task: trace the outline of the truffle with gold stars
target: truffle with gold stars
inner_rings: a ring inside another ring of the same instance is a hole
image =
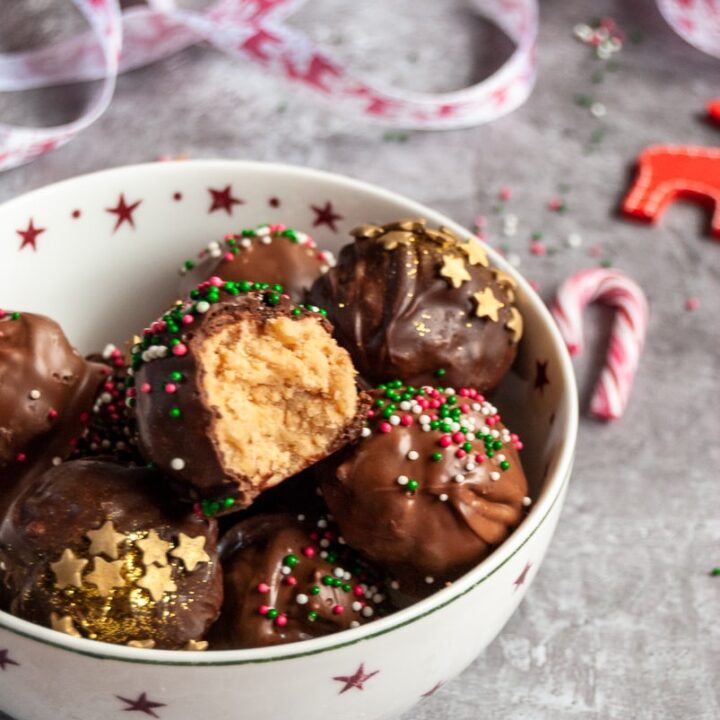
[[[73,636],[143,648],[176,649],[201,649],[205,634],[219,614],[223,595],[222,572],[217,553],[217,522],[195,515],[189,506],[176,503],[165,479],[152,469],[121,465],[93,458],[64,462],[29,481],[0,528],[10,613]]]
[[[430,227],[423,218],[410,218],[382,225],[365,224],[350,232],[354,240],[341,250],[337,264],[315,282],[308,297],[311,303],[326,310],[336,338],[350,353],[364,386],[369,388],[401,377],[408,385],[419,386],[441,383],[455,387],[472,386],[484,392],[495,387],[512,365],[522,333],[520,311],[515,304],[516,283],[509,273],[491,265],[486,246],[476,237],[460,237],[449,227]]]

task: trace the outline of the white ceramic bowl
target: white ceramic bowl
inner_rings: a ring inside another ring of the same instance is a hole
[[[394,717],[434,691],[461,671],[494,639],[520,602],[540,566],[557,523],[571,470],[577,427],[576,390],[569,358],[543,302],[502,258],[491,252],[492,261],[517,279],[526,329],[514,370],[504,382],[497,402],[509,424],[525,440],[523,459],[535,501],[525,521],[499,549],[453,585],[419,603],[376,622],[332,636],[280,647],[203,653],[135,649],[74,638],[0,613],[0,709],[19,720],[86,720],[141,716],[173,720],[248,718],[255,720]],[[178,266],[206,243],[226,233],[265,222],[280,222],[309,231],[321,245],[336,250],[347,241],[349,229],[364,222],[386,222],[403,217],[422,216],[466,236],[470,234],[449,218],[402,197],[351,179],[294,167],[235,161],[184,161],[127,167],[76,178],[32,192],[0,206],[0,307],[42,312],[58,320],[76,345],[85,353],[131,335],[174,297]]]

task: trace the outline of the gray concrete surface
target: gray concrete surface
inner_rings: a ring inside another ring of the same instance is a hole
[[[693,205],[674,205],[656,229],[620,220],[615,213],[635,155],[651,142],[720,144],[720,133],[699,118],[705,103],[718,93],[719,63],[688,46],[665,25],[651,1],[546,0],[542,7],[539,85],[529,102],[514,114],[491,125],[463,131],[385,135],[384,130],[336,116],[312,99],[246,65],[236,65],[211,50],[197,48],[121,79],[110,111],[77,141],[31,165],[0,175],[0,200],[75,174],[150,159],[165,153],[289,162],[344,173],[402,192],[470,224],[477,213],[488,212],[491,239],[519,255],[522,270],[550,297],[557,283],[572,270],[598,264],[588,249],[597,245],[603,257],[636,276],[649,294],[652,315],[647,346],[627,416],[618,424],[604,425],[583,417],[574,479],[561,523],[547,559],[523,605],[494,644],[464,674],[407,715],[405,720],[504,720],[675,719],[710,720],[720,717],[720,578],[708,574],[720,561],[720,324],[720,245],[708,238],[706,213]],[[369,74],[413,88],[443,90],[463,85],[508,49],[482,22],[469,22],[460,2],[314,0],[292,20]],[[627,31],[642,30],[644,41],[628,45],[617,58],[618,68],[597,85],[590,80],[601,64],[570,35],[573,25],[596,15],[613,15]],[[0,95],[0,118],[41,122],[71,117],[86,96],[86,89],[67,88],[20,99]],[[603,347],[608,317],[598,310],[585,359],[577,367],[584,408]],[[29,25],[18,21],[19,5],[0,0],[0,35],[3,49],[22,46]],[[515,191],[507,210],[519,216],[518,235],[503,239],[501,218],[491,212],[500,187],[507,185]],[[577,93],[592,95],[607,106],[607,116],[597,120],[575,102]],[[528,236],[541,229],[554,254],[537,258],[528,252]],[[31,26],[34,38],[68,22],[60,11]],[[545,204],[564,187],[569,210],[561,215],[548,211]],[[570,250],[563,240],[571,230],[582,234],[583,247]],[[23,12],[42,9],[50,0],[27,0]],[[684,308],[687,297],[698,297],[702,305],[693,313]],[[601,142],[589,142],[596,130],[604,132]]]

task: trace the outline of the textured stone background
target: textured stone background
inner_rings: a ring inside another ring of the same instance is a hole
[[[599,263],[587,250],[599,245],[603,257],[633,274],[649,293],[652,315],[647,347],[627,416],[619,423],[608,426],[582,419],[574,479],[560,526],[547,559],[523,605],[491,647],[464,674],[407,715],[405,719],[586,720],[592,718],[709,720],[720,717],[720,578],[709,577],[709,569],[720,564],[720,323],[720,246],[709,239],[707,215],[693,205],[674,205],[657,229],[634,225],[615,216],[635,155],[651,142],[720,144],[720,133],[700,118],[705,102],[718,93],[719,64],[674,36],[650,1],[547,0],[542,6],[539,83],[530,101],[514,114],[488,126],[454,132],[393,134],[331,113],[308,96],[245,65],[235,65],[211,50],[196,48],[120,79],[112,109],[77,141],[31,165],[0,175],[0,200],[72,175],[121,164],[150,160],[162,153],[289,162],[349,174],[406,194],[470,224],[477,213],[488,212],[491,240],[518,254],[522,269],[550,297],[558,281],[573,270]],[[464,85],[501,58],[509,48],[487,25],[470,17],[460,1],[314,0],[292,20],[366,73],[415,89],[447,90]],[[0,50],[26,47],[73,25],[63,3],[48,0],[0,1]],[[627,31],[642,30],[645,39],[625,48],[603,83],[592,85],[591,76],[601,63],[570,36],[573,25],[599,14],[614,16]],[[64,88],[23,97],[0,96],[0,119],[44,123],[71,118],[87,97],[88,88]],[[598,310],[585,359],[577,365],[584,409],[602,351],[609,318]],[[508,211],[519,215],[518,235],[502,239],[500,217],[491,212],[501,185],[514,189]],[[577,93],[593,95],[608,107],[606,118],[596,119],[574,101]],[[529,234],[541,229],[555,254],[539,259],[528,252]],[[567,184],[568,213],[549,213],[547,201]],[[570,250],[564,240],[571,230],[582,233],[583,247]],[[702,305],[695,313],[684,310],[687,297],[698,296]],[[29,13],[42,11],[41,22],[27,23]],[[596,130],[604,132],[601,142],[590,142]]]

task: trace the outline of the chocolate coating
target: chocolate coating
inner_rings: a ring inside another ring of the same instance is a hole
[[[522,331],[522,318],[513,304],[515,283],[508,275],[489,266],[483,246],[475,240],[462,244],[448,229],[432,230],[421,220],[407,220],[383,226],[365,225],[353,231],[357,240],[341,249],[337,265],[314,283],[309,301],[326,309],[339,343],[348,349],[361,376],[369,387],[398,378],[411,385],[434,384],[442,376],[442,382],[457,387],[468,385],[485,391],[497,385],[512,364]]]
[[[401,389],[387,391],[407,398],[407,411],[400,410],[396,416],[411,419],[413,424],[392,426],[380,413],[369,421],[364,437],[346,452],[333,473],[326,473],[321,486],[328,507],[348,544],[396,578],[400,591],[413,596],[426,595],[469,570],[500,544],[523,519],[528,486],[518,455],[519,440],[503,426],[496,408],[479,395],[464,397],[427,388],[421,395]],[[388,406],[396,400],[386,395],[380,400]]]
[[[211,647],[218,649],[256,647],[295,642],[344,630],[368,622],[387,610],[385,597],[365,577],[366,570],[348,548],[337,543],[337,531],[322,520],[312,522],[287,513],[253,517],[238,524],[221,539],[221,555],[224,571],[225,601],[222,614],[210,633]]]
[[[335,262],[331,253],[319,250],[312,239],[306,234],[281,225],[264,225],[254,229],[246,229],[235,235],[226,236],[223,240],[210,243],[206,249],[201,251],[196,261],[187,261],[180,272],[183,277],[180,287],[180,296],[185,297],[200,283],[216,275],[225,280],[238,281],[247,280],[272,284],[279,283],[295,302],[304,302],[312,283]]]
[[[59,325],[49,318],[37,314],[0,312],[0,510],[7,505],[20,480],[36,475],[70,454],[74,442],[81,433],[101,382],[110,370],[102,365],[85,361],[68,341]]]
[[[332,328],[323,316],[302,306],[293,306],[288,298],[271,289],[248,289],[240,292],[204,283],[192,294],[193,299],[164,316],[177,325],[175,330],[170,329],[168,320],[159,321],[146,331],[143,342],[132,351],[136,397],[136,416],[141,450],[145,457],[157,465],[176,485],[177,490],[189,501],[198,502],[202,512],[209,516],[236,511],[248,506],[258,494],[274,484],[264,478],[258,485],[224,464],[221,451],[213,432],[213,423],[220,413],[203,391],[201,380],[202,368],[198,359],[198,351],[206,337],[224,326],[249,320],[260,325],[281,317],[296,321],[312,317],[330,335]],[[337,435],[326,451],[327,456],[359,435],[368,398],[360,394],[357,414]],[[161,390],[173,376],[182,377],[176,392],[171,394]],[[193,322],[183,327],[180,317],[193,316]],[[309,457],[305,459],[306,467],[322,457]],[[177,418],[172,417],[173,408],[178,408],[182,414]],[[182,345],[182,355],[177,353],[176,339]]]
[[[217,528],[215,521],[198,518],[166,497],[160,477],[152,470],[127,467],[97,460],[71,461],[52,468],[26,488],[0,526],[0,554],[8,568],[6,582],[11,597],[10,610],[15,615],[71,634],[121,644],[136,642],[160,648],[182,649],[191,641],[199,641],[218,614],[222,601],[222,578],[216,550]]]

